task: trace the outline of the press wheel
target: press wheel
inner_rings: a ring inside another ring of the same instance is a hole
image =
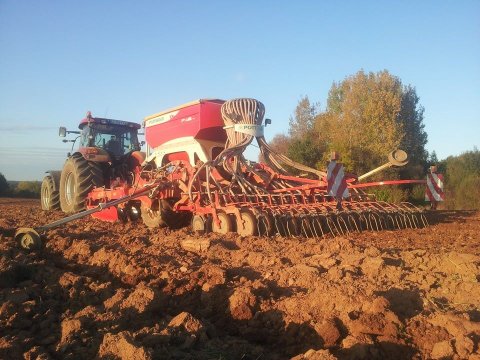
[[[31,251],[40,249],[42,246],[42,242],[39,234],[34,229],[28,228],[19,228],[16,232],[14,237],[18,244],[24,249]]]
[[[197,214],[192,217],[191,225],[192,227],[193,232],[197,233],[198,234],[204,234],[208,232],[209,231],[208,226],[207,218],[203,215],[199,215]]]
[[[226,213],[220,212],[216,214],[220,223],[218,225],[214,218],[212,224],[212,231],[221,234],[227,234],[227,233],[232,231],[232,222],[230,218]]]
[[[249,212],[245,211],[243,211],[239,214],[241,219],[237,219],[237,233],[242,236],[254,236],[258,234],[257,220],[253,214]]]

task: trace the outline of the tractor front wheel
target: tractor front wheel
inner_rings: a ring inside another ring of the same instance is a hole
[[[59,193],[58,189],[54,191],[54,181],[51,176],[45,176],[42,182],[41,189],[41,206],[42,210],[46,210],[47,211],[60,209],[60,202]]]
[[[60,189],[59,193],[60,197],[61,210],[67,214],[72,214],[85,209],[85,201],[88,193],[95,187],[103,186],[104,183],[102,170],[99,164],[85,160],[81,154],[75,154],[68,158],[63,168],[60,179]]]

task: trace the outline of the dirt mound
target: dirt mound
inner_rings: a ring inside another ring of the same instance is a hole
[[[42,212],[37,201],[0,199],[0,358],[11,359],[152,359],[156,358],[193,359],[400,359],[472,359],[479,358],[480,322],[480,214],[471,212],[443,212],[428,216],[433,225],[426,229],[355,233],[347,236],[320,240],[299,238],[241,238],[233,234],[224,236],[213,234],[197,237],[187,230],[148,230],[141,223],[111,224],[88,218],[48,231],[44,251],[27,253],[19,249],[13,240],[15,227],[36,226],[61,218],[63,214]]]

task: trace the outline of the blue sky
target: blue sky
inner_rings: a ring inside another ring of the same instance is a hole
[[[147,115],[199,98],[255,97],[266,105],[266,116],[273,119],[273,126],[267,128],[267,139],[280,132],[288,132],[288,120],[301,96],[306,95],[324,106],[332,82],[339,81],[361,69],[372,71],[388,70],[407,84],[415,86],[425,111],[424,121],[429,138],[427,149],[436,151],[440,158],[459,154],[480,145],[480,1],[141,1],[85,1],[0,0],[0,171],[10,180],[41,180],[44,170],[61,168],[69,147],[56,136],[59,125],[74,129],[89,109],[93,115],[140,122]]]

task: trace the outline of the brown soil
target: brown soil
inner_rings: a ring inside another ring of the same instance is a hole
[[[45,249],[30,254],[18,248],[13,239],[15,228],[42,225],[62,217],[61,212],[47,213],[41,211],[38,200],[0,199],[0,359],[161,359],[165,358],[190,359],[395,359],[479,359],[480,321],[480,212],[441,212],[428,215],[432,225],[425,229],[354,233],[347,236],[320,240],[299,238],[242,238],[233,234],[225,236],[213,234],[195,238],[187,229],[150,231],[140,223],[112,224],[86,218],[47,232]],[[180,243],[187,243],[193,250],[196,239],[203,240],[197,251],[186,251]]]

